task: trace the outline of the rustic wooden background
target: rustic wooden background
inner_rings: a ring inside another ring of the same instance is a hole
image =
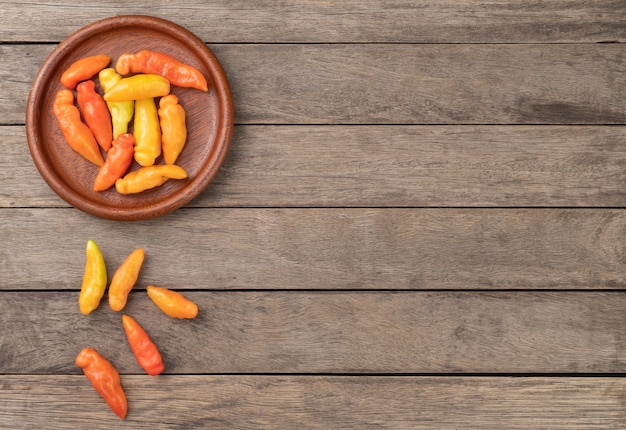
[[[626,254],[626,0],[381,1],[375,0],[255,2],[241,1],[159,1],[17,2],[0,0],[0,325],[0,428],[322,428],[618,429],[626,427]],[[97,219],[69,207],[48,188],[31,161],[25,137],[24,114],[30,85],[47,54],[69,34],[98,19],[121,14],[148,14],[172,20],[197,34],[219,57],[232,84],[237,122],[231,150],[215,182],[186,207],[160,219],[128,224]],[[103,306],[87,318],[78,312],[77,305],[87,239],[98,241],[110,268],[115,268],[136,246],[146,248],[146,263],[127,309],[151,334],[167,362],[164,376],[145,377],[128,350],[118,316]],[[123,422],[113,415],[72,361],[84,346],[95,346],[119,368],[129,400],[129,417]],[[192,321],[173,321],[157,312],[143,291],[149,283],[182,290],[200,305],[200,316]]]

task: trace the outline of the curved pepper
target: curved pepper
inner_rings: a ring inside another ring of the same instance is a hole
[[[115,184],[117,191],[121,194],[130,194],[139,193],[146,190],[157,187],[161,185],[170,179],[183,179],[187,177],[187,173],[182,167],[175,165],[152,165],[154,166],[142,167],[129,173],[123,178],[118,179]]]
[[[123,419],[127,413],[127,401],[125,393],[121,384],[120,376],[118,372],[110,362],[94,349],[89,347],[83,349],[78,355],[75,360],[75,364],[82,369],[85,375],[94,387],[104,399],[116,415]]]
[[[153,74],[140,74],[120,79],[117,83],[104,94],[104,99],[108,102],[120,102],[132,100],[136,100],[159,97],[169,94],[170,90],[170,82],[165,78],[159,75]]]
[[[127,315],[123,315],[122,320],[123,326],[126,333],[128,342],[139,365],[151,376],[155,376],[159,374],[164,370],[164,366],[161,355],[159,351],[148,335],[135,319]]]
[[[185,144],[187,135],[187,131],[185,121],[185,110],[178,102],[178,97],[172,93],[160,99],[158,113],[162,135],[161,139],[162,143],[162,148],[165,164],[174,164]]]
[[[198,313],[198,306],[192,301],[184,297],[181,293],[161,287],[153,286],[152,285],[147,287],[147,293],[150,298],[164,313],[173,318],[179,318],[192,319],[196,317]]]
[[[144,249],[138,248],[131,253],[115,272],[111,281],[108,294],[109,304],[114,311],[121,311],[125,306],[130,292],[134,286],[138,278],[139,274],[144,258]]]
[[[100,168],[95,180],[93,188],[94,191],[103,191],[108,189],[114,185],[116,180],[122,177],[128,169],[133,159],[134,147],[135,140],[133,134],[125,133],[118,136],[112,143],[112,147],[108,152],[104,163]]]
[[[108,108],[111,116],[113,133],[113,140],[122,134],[127,133],[129,123],[132,118],[134,111],[134,100],[119,102],[106,102]],[[122,76],[116,72],[114,68],[107,68],[99,71],[99,81],[102,88],[105,92],[109,91],[112,87],[122,79]]]
[[[140,166],[152,166],[161,153],[161,132],[156,104],[153,98],[137,100],[135,103],[135,114],[134,125],[135,147],[134,158]]]
[[[108,108],[102,96],[95,91],[95,83],[91,80],[81,82],[77,87],[77,98],[78,104],[82,112],[84,120],[94,135],[99,145],[106,151],[110,149],[113,138],[111,116]]]
[[[130,73],[139,73],[158,74],[168,79],[171,84],[182,87],[187,87],[196,88],[206,92],[208,89],[207,81],[203,75],[199,70],[172,57],[163,53],[146,50],[143,50],[135,54],[125,54],[119,57],[116,64],[116,70],[123,75]]]
[[[98,246],[93,240],[88,240],[86,247],[86,262],[79,299],[79,305],[81,313],[87,315],[97,308],[105,292],[107,281],[107,275],[106,266],[101,252]]]
[[[52,109],[65,139],[72,149],[94,164],[101,166],[104,161],[97,142],[93,134],[87,125],[81,121],[79,109],[74,105],[74,95],[69,89],[62,89],[57,94],[53,103]]]
[[[65,70],[60,79],[61,83],[68,89],[74,89],[79,82],[89,79],[96,74],[110,63],[111,59],[108,55],[95,55],[87,57],[78,60],[72,64]]]

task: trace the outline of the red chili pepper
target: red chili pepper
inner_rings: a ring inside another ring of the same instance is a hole
[[[99,145],[106,151],[110,149],[113,138],[112,122],[110,112],[106,103],[103,97],[95,91],[95,83],[91,79],[80,83],[77,87],[77,100],[85,121],[94,135]]]
[[[61,89],[57,94],[53,103],[53,112],[57,120],[65,139],[72,149],[94,164],[101,166],[104,162],[103,158],[95,138],[87,125],[81,121],[79,109],[74,105],[74,96],[71,90],[65,89]]]
[[[129,344],[139,365],[151,376],[155,376],[161,373],[164,369],[164,365],[159,351],[148,335],[135,319],[127,315],[123,315],[122,320],[123,326],[125,330]]]
[[[123,75],[130,73],[136,73],[157,74],[163,76],[172,84],[181,87],[187,87],[196,88],[206,92],[208,89],[207,80],[199,70],[172,57],[163,53],[146,50],[143,50],[135,54],[125,54],[119,57],[116,64],[116,71]]]
[[[127,400],[121,384],[119,373],[112,364],[101,355],[94,348],[84,348],[77,356],[75,362],[83,371],[85,375],[108,404],[111,409],[121,418],[125,418],[127,411]]]
[[[94,191],[103,191],[108,189],[114,185],[116,180],[124,176],[130,165],[133,159],[135,138],[131,133],[125,133],[119,135],[112,143],[112,147],[108,152],[104,163],[100,168],[95,180],[93,187]]]
[[[89,79],[107,66],[110,62],[111,58],[106,55],[96,55],[87,57],[78,60],[68,67],[61,76],[61,82],[67,89],[74,89],[79,82]]]

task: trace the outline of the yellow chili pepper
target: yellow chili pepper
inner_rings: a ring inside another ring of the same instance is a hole
[[[86,247],[86,257],[87,257],[80,295],[79,296],[79,305],[81,313],[87,315],[98,307],[101,299],[103,297],[107,283],[107,275],[106,266],[101,252],[98,246],[93,240],[88,240]]]
[[[104,97],[105,101],[112,102],[118,102],[159,97],[169,94],[170,90],[170,82],[165,78],[159,75],[151,74],[139,74],[133,76],[120,79],[112,88],[105,92]]]
[[[165,164],[174,164],[185,144],[187,135],[187,131],[185,121],[185,109],[179,104],[177,96],[172,93],[160,99],[158,113],[162,135],[162,148]]]
[[[132,118],[134,111],[134,100],[129,101],[115,102],[107,102],[107,106],[111,114],[113,130],[113,139],[115,139],[121,134],[127,133],[129,123]],[[101,86],[105,92],[109,91],[112,87],[122,79],[122,76],[116,72],[114,68],[106,68],[99,72],[99,81]]]
[[[134,286],[138,278],[139,274],[144,258],[144,251],[141,247],[131,253],[115,272],[110,284],[108,296],[110,308],[116,311],[121,311],[125,306],[130,292]]]
[[[135,139],[134,158],[137,163],[142,166],[152,166],[161,153],[161,132],[156,104],[153,98],[136,100],[135,105],[134,133]]]
[[[182,167],[175,165],[152,165],[154,166],[142,167],[129,173],[123,178],[118,179],[115,184],[117,191],[121,194],[132,194],[141,192],[161,185],[169,179],[183,179],[187,177],[187,173]]]

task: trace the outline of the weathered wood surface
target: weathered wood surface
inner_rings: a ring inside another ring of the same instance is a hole
[[[626,48],[623,44],[522,44],[518,45],[396,44],[341,44],[335,45],[301,44],[216,44],[210,45],[224,67],[233,88],[236,123],[250,124],[624,124],[626,119],[626,99],[622,96],[626,83],[624,72]],[[34,45],[0,45],[0,56],[3,60],[0,70],[0,124],[23,124],[26,99],[31,82],[52,46]],[[14,70],[21,70],[16,78]]]
[[[84,250],[87,239],[94,239],[100,246],[112,273],[135,247],[144,247],[147,254],[139,284],[144,287],[150,283],[185,289],[273,289],[361,289],[623,289],[626,285],[624,251],[626,216],[624,210],[526,209],[496,210],[456,209],[314,209],[251,209],[245,208],[183,209],[162,219],[124,224],[100,220],[71,209],[43,209],[4,209],[0,211],[0,229],[3,233],[3,246],[0,250],[0,289],[20,290],[79,289],[85,262]]]
[[[251,2],[243,0],[185,1],[184,5],[169,1],[137,1],[130,3],[123,1],[84,1],[78,8],[73,4],[63,6],[52,0],[28,3],[2,0],[0,4],[3,15],[2,39],[10,41],[43,41],[58,42],[77,29],[98,19],[121,14],[151,14],[183,24],[205,41],[267,43],[332,43],[336,42],[397,43],[443,43],[598,42],[626,40],[626,23],[623,0],[589,2],[584,0],[553,0],[540,2],[511,0],[459,2],[452,0],[440,0],[435,3],[427,0],[404,1],[390,0],[347,0],[336,2],[300,0],[285,2]]]
[[[226,162],[213,182],[187,207],[523,207],[622,207],[626,201],[626,128],[594,126],[344,126],[237,126]],[[69,207],[44,182],[30,158],[23,126],[0,127],[0,183],[0,207]]]
[[[624,373],[626,369],[626,338],[623,328],[626,324],[626,296],[620,292],[281,292],[231,292],[187,291],[184,295],[197,303],[201,312],[194,320],[174,320],[162,313],[141,290],[133,292],[123,312],[137,319],[161,350],[168,374],[369,374],[494,373],[499,374],[546,373]],[[0,336],[0,374],[80,374],[73,361],[82,348],[92,346],[114,362],[121,373],[143,373],[127,345],[119,313],[111,310],[106,299],[94,313],[84,317],[77,309],[77,292],[3,292],[0,304],[0,325],[19,332],[19,336]]]
[[[116,428],[148,429],[163,428],[173,429],[206,428],[244,429],[257,428],[275,429],[296,428],[415,429],[452,428],[475,429],[530,429],[562,430],[617,429],[626,426],[624,411],[625,378],[573,378],[526,377],[520,378],[468,377],[424,377],[402,376],[392,377],[360,376],[333,377],[327,376],[211,376],[195,375],[147,377],[141,376],[123,376],[123,383],[131,399],[127,421],[120,421],[106,407],[84,378],[76,376],[51,376],[42,381],[41,376],[22,376],[2,375],[0,382],[0,427],[15,429],[47,428],[51,430],[73,428],[110,429],[113,421]]]
[[[626,37],[625,0],[477,1],[322,1],[258,2],[232,1],[142,2],[0,2],[0,303],[0,428],[340,428],[613,429],[626,427],[626,339],[624,335],[626,211],[625,196],[626,47]],[[146,12],[182,24],[206,42],[222,62],[232,85],[237,123],[231,152],[214,183],[185,208],[160,219],[134,223],[117,223],[94,218],[70,208],[47,187],[30,160],[24,133],[24,113],[30,84],[49,52],[70,33],[99,18]],[[144,376],[128,350],[119,319],[106,303],[88,317],[77,312],[77,296],[83,272],[86,239],[96,239],[103,251],[111,274],[134,247],[145,247],[147,259],[126,311],[143,323],[163,352],[167,373],[155,378]],[[72,361],[83,346],[96,346],[120,368],[131,406],[127,421],[117,420]],[[199,303],[201,315],[194,321],[173,321],[159,312],[144,294],[149,283],[179,289]]]

